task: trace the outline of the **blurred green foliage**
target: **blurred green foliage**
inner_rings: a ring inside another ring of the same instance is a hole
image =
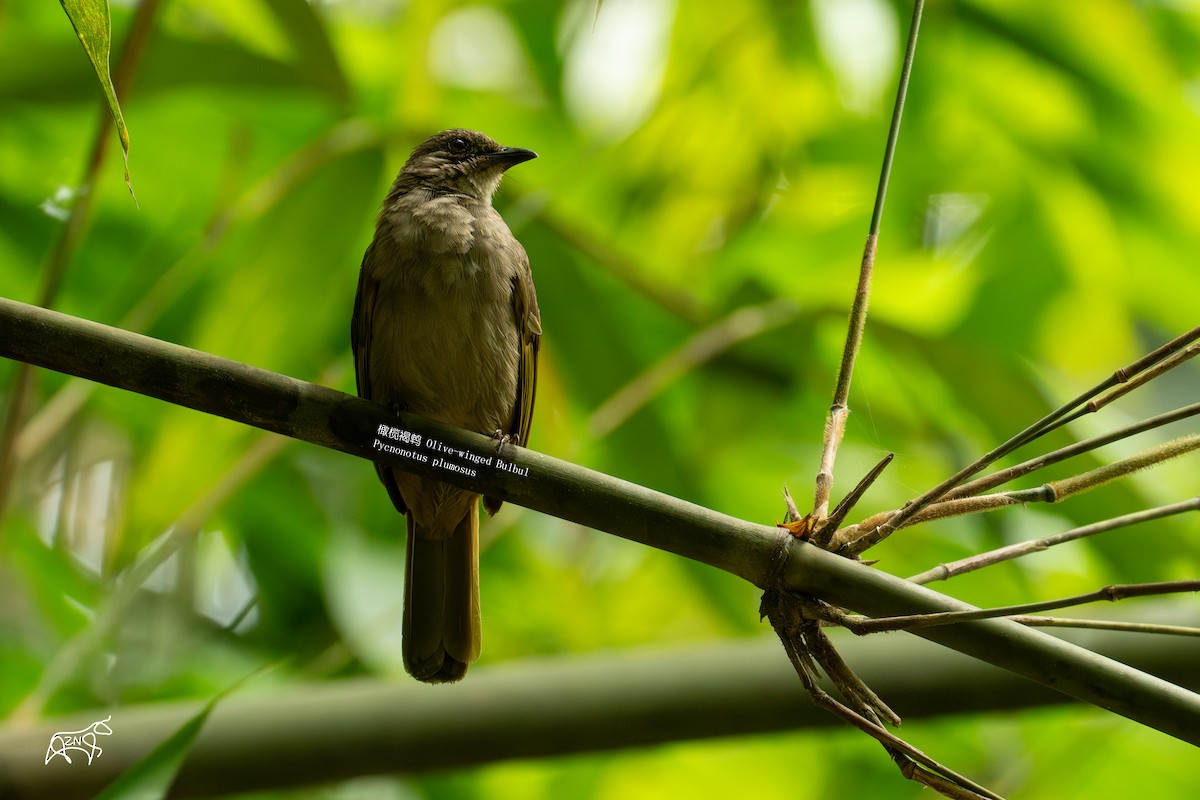
[[[347,330],[358,268],[380,198],[412,145],[435,129],[466,125],[542,155],[510,176],[497,202],[531,255],[546,331],[532,447],[739,516],[769,523],[782,517],[781,485],[803,502],[811,487],[879,164],[910,7],[881,0],[783,2],[616,0],[555,3],[534,0],[464,3],[387,0],[177,0],[164,4],[123,109],[134,141],[129,160],[140,209],[123,186],[121,160],[110,157],[94,185],[79,185],[94,136],[114,136],[90,67],[56,3],[0,3],[0,294],[31,301],[72,202],[90,192],[95,209],[54,304],[58,309],[352,392]],[[887,450],[898,456],[859,511],[894,508],[1106,374],[1195,323],[1200,300],[1200,15],[1190,3],[936,1],[928,5],[885,215],[867,338],[852,392],[853,416],[836,475],[842,492]],[[182,520],[196,520],[200,534],[155,575],[116,631],[103,637],[46,701],[47,713],[158,698],[206,697],[265,661],[292,658],[282,680],[397,671],[402,528],[368,464],[129,394],[38,374],[34,415],[48,433],[24,447],[0,548],[0,710],[17,708],[112,590],[112,577]],[[509,506],[484,528],[484,665],[528,656],[761,634],[755,590],[731,576]],[[849,731],[677,745],[633,753],[514,764],[404,783],[427,797],[916,797],[875,745]],[[1021,798],[1177,794],[1185,746],[1102,712],[1074,710],[906,725],[913,742],[986,785]],[[1196,576],[1200,550],[1188,520],[1167,520],[963,578],[945,588],[974,603],[1018,602],[1129,582]],[[1171,465],[1063,505],[922,526],[880,547],[881,567],[902,576],[981,549],[1197,494],[1194,465]],[[789,322],[682,371],[602,437],[592,414],[632,380],[732,311],[782,297],[795,303]],[[1055,439],[1081,438],[1197,399],[1197,370],[1188,366]],[[124,2],[113,7],[115,58],[134,12]],[[1151,435],[1081,460],[1089,467],[1155,440]],[[388,781],[360,786],[364,796],[409,796]],[[15,364],[0,364],[0,402],[9,403]],[[78,412],[47,417],[64,390]]]

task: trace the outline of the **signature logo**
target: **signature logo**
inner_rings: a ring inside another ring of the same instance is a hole
[[[78,731],[57,732],[52,735],[45,759],[46,766],[56,756],[61,755],[69,764],[73,762],[67,751],[76,750],[86,754],[89,766],[94,759],[102,754],[103,750],[97,743],[97,736],[107,736],[113,733],[111,728],[107,723],[112,719],[110,715],[103,720],[95,722],[86,728]]]

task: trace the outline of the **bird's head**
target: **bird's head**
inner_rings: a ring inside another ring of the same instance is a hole
[[[484,134],[466,129],[451,129],[436,134],[423,142],[413,151],[400,173],[400,179],[407,183],[424,186],[438,192],[451,192],[463,194],[489,202],[506,170],[513,165],[536,158],[537,154],[527,149],[503,146]]]

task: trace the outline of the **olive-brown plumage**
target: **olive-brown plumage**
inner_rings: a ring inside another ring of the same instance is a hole
[[[390,406],[489,435],[496,433],[527,443],[534,402],[540,320],[528,257],[490,202],[503,174],[511,166],[536,157],[531,150],[504,147],[479,132],[457,129],[436,134],[418,146],[400,171],[379,213],[375,234],[363,258],[351,329],[359,395]],[[478,578],[478,494],[438,481],[377,464],[377,472],[398,511],[407,515],[408,534],[402,645],[406,669],[418,680],[433,682],[459,681],[479,653],[481,641]],[[484,497],[485,509],[494,514],[501,502]]]

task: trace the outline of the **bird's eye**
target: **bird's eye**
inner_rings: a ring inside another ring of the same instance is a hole
[[[468,149],[468,143],[463,137],[457,137],[450,140],[447,145],[447,149],[450,154],[458,156],[465,154]]]

